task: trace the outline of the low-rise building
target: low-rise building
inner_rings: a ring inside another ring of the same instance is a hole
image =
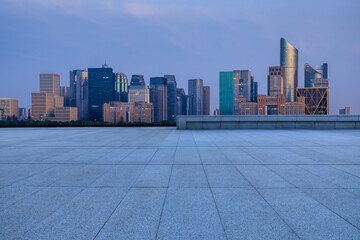
[[[112,101],[114,102],[105,103],[103,106],[103,121],[108,122],[116,123],[121,122],[137,122],[152,123],[154,118],[153,104],[145,102],[126,102]]]
[[[14,117],[18,118],[19,117],[18,113],[18,99],[12,98],[0,98],[0,120],[4,120],[8,117]]]

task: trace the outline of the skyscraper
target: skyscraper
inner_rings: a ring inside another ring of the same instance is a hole
[[[228,71],[224,72],[220,72],[219,75],[219,98],[220,114],[223,115],[233,115],[234,111],[232,110],[234,109],[233,104],[234,95],[233,94],[233,77],[234,79],[233,71]]]
[[[54,117],[55,105],[55,97],[54,93],[48,92],[41,92],[39,93],[32,93],[31,96],[31,119],[36,120],[42,120],[45,118],[50,117]]]
[[[175,76],[173,75],[164,75],[164,76],[167,80],[167,120],[170,121],[175,121],[176,113],[176,98],[177,92],[176,94],[177,89],[177,85]]]
[[[268,79],[268,96],[277,96],[281,94],[285,94],[285,74],[284,67],[276,66],[271,66],[273,67],[269,67],[269,72],[267,77]]]
[[[118,101],[123,102],[127,102],[128,100],[128,80],[126,74],[122,73],[115,73],[115,100]]]
[[[235,70],[233,74],[233,112],[234,114],[238,114],[238,102],[239,104],[238,98],[241,97],[245,97],[248,102],[251,101],[251,71],[249,70]]]
[[[187,115],[187,98],[185,92],[183,88],[177,88],[176,106],[176,115]]]
[[[281,38],[280,43],[280,66],[284,66],[285,88],[285,93],[287,102],[294,102],[296,97],[296,89],[298,86],[298,50],[283,38]]]
[[[159,122],[168,120],[167,119],[167,78],[163,77],[151,77],[150,80],[150,98],[154,108],[154,122]]]
[[[305,99],[305,114],[310,115],[329,114],[329,88],[327,87],[312,87],[308,88],[297,88],[297,98],[302,97],[306,98]]]
[[[77,69],[75,70],[70,70],[70,90],[71,98],[70,103],[71,107],[76,107],[77,101],[77,91],[78,79],[77,77],[79,72],[83,72],[86,70],[81,70]]]
[[[190,113],[190,115],[202,115],[203,113],[203,80],[201,79],[192,79],[188,80],[188,93],[190,97],[191,95],[193,99],[192,102],[192,110]]]
[[[64,106],[66,107],[70,107],[71,105],[71,88],[66,86],[60,86],[60,96],[64,97]]]
[[[18,119],[21,120],[26,120],[27,118],[27,112],[26,108],[24,108],[20,107],[19,110],[19,115]]]
[[[78,112],[78,119],[81,120],[85,121],[89,120],[89,91],[88,72],[86,71],[79,71],[81,72],[77,72],[76,77],[77,81],[76,94],[76,106],[78,109],[77,114]]]
[[[88,68],[88,76],[89,88],[88,93],[89,101],[89,119],[92,121],[102,121],[102,116],[103,112],[102,110],[103,104],[112,101],[114,101],[115,97],[115,79],[114,75],[113,70],[106,65],[101,68]]]
[[[258,83],[254,81],[254,77],[252,75],[251,77],[251,102],[257,102],[258,88]]]
[[[49,74],[40,74],[40,93],[46,93],[46,92],[50,93],[54,93],[55,96],[60,96],[60,75],[58,74],[51,73]]]
[[[19,118],[19,114],[18,99],[12,98],[0,98],[0,120],[4,120],[8,117],[14,117]]]
[[[204,86],[203,89],[203,115],[210,115],[210,86]]]
[[[137,85],[145,85],[145,83],[143,75],[132,75],[131,81],[130,85],[134,86]]]
[[[306,63],[304,69],[304,87],[314,87],[315,84],[315,87],[328,87],[326,86],[325,86],[328,81],[328,64],[326,63],[324,63],[321,65],[316,66],[316,69],[312,68],[309,64]]]

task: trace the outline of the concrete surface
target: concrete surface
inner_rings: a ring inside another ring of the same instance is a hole
[[[150,128],[0,128],[0,239],[360,239],[360,130],[177,130],[173,128]]]
[[[242,115],[232,115],[210,116],[193,115],[187,116],[177,116],[176,121],[177,129],[360,129],[360,115],[248,115],[250,116]]]

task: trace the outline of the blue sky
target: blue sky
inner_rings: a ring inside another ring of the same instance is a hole
[[[219,71],[250,69],[259,85],[259,94],[266,94],[266,78],[269,66],[279,65],[279,39],[283,37],[299,50],[299,87],[304,85],[303,67],[306,62],[315,67],[324,62],[329,62],[330,96],[331,114],[337,114],[339,108],[350,106],[353,114],[360,114],[360,5],[360,1],[353,0],[343,1],[322,0],[304,1],[250,1],[230,0],[226,1],[172,0],[163,1],[67,0],[0,0],[0,97],[10,97],[19,98],[19,105],[29,108],[31,92],[39,92],[39,73],[60,73],[62,85],[69,85],[69,70],[101,66],[105,61],[117,72],[125,72],[130,79],[132,74],[143,74],[148,84],[150,77],[175,73],[179,87],[183,87],[187,92],[187,80],[193,78],[203,78],[205,85],[211,86],[211,111],[218,106],[218,81]]]

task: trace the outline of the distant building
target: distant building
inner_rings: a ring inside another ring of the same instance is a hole
[[[77,69],[75,70],[71,70],[70,73],[70,96],[71,94],[70,106],[75,107],[76,107],[77,101],[77,96],[78,80],[79,73],[84,72],[85,72],[85,70],[81,70]]]
[[[326,79],[328,82],[328,64],[326,63],[324,63],[321,65],[316,66],[316,69],[312,68],[309,64],[306,63],[304,69],[304,87],[314,87],[313,84],[313,80],[318,79]],[[323,86],[315,86],[318,87],[328,87],[328,84],[327,86],[321,85]]]
[[[221,109],[217,108],[214,110],[214,114],[215,116],[220,115],[220,110]]]
[[[177,88],[176,105],[176,115],[187,115],[187,100],[185,92],[183,88]]]
[[[239,97],[245,97],[247,101],[251,101],[251,71],[249,70],[237,70],[233,71],[233,108],[234,114],[238,114],[238,101]]]
[[[251,76],[251,100],[249,101],[253,102],[257,102],[258,88],[258,83],[254,81],[254,78],[255,77]]]
[[[176,114],[176,110],[177,86],[176,79],[174,75],[164,75],[164,76],[167,80],[167,120],[170,121],[175,121]]]
[[[80,71],[76,73],[77,84],[76,91],[76,106],[78,110],[78,120],[82,120],[85,121],[89,120],[89,89],[88,72],[86,71]]]
[[[269,68],[269,72],[267,77],[268,81],[268,96],[275,96],[285,94],[285,72],[284,67],[276,66],[272,66],[270,67]]]
[[[31,96],[31,119],[34,120],[43,120],[45,116],[46,117],[54,117],[55,103],[55,97],[54,93],[46,92],[38,93],[32,93]]]
[[[19,115],[18,119],[21,120],[27,120],[27,109],[25,108],[19,108],[19,112],[18,117]]]
[[[322,79],[312,79],[311,82],[311,87],[329,87],[329,81],[328,79],[324,79],[320,78]]]
[[[150,103],[150,94],[149,87],[145,85],[130,85],[129,87],[128,98],[128,102],[143,102]]]
[[[210,115],[210,86],[204,86],[203,89],[203,115]]]
[[[145,85],[145,81],[143,75],[132,75],[131,81],[130,85],[132,86],[139,85]]]
[[[154,122],[159,122],[168,120],[167,119],[167,78],[163,77],[151,77],[150,80],[150,101],[153,105],[154,111]]]
[[[77,109],[76,107],[56,107],[55,110],[55,117],[48,120],[64,122],[74,121],[78,120],[78,116]]]
[[[185,96],[186,98],[186,105],[185,110],[186,108],[186,114],[184,115],[194,115],[194,96],[187,95]]]
[[[53,93],[55,97],[56,96],[60,96],[60,76],[59,74],[49,73],[51,74],[46,74],[42,73],[41,75],[40,73],[40,93]]]
[[[115,73],[115,99],[116,101],[127,102],[128,100],[128,80],[126,74],[122,73]]]
[[[99,68],[88,68],[88,82],[89,88],[88,86],[89,118],[92,121],[102,121],[102,112],[103,114],[102,108],[104,104],[115,100],[115,79],[114,74],[112,68],[109,68],[106,64]]]
[[[66,107],[70,107],[71,105],[71,88],[66,86],[60,86],[60,96],[64,97],[64,106]]]
[[[19,118],[19,114],[18,99],[12,98],[0,98],[0,120],[4,120],[8,117],[16,117],[17,119]]]
[[[225,71],[219,73],[219,96],[220,114],[223,115],[233,115],[234,113],[234,95],[233,86],[234,76],[233,71]]]
[[[189,115],[202,115],[203,113],[203,80],[201,79],[192,79],[188,80],[188,95],[192,97],[192,107],[190,108],[188,108]]]
[[[320,115],[318,114],[324,115],[329,114],[329,88],[327,87],[312,87],[310,88],[297,88],[297,98],[302,97],[306,98],[305,99],[305,114],[310,115]]]
[[[298,97],[297,102],[286,102],[286,97],[283,93],[282,95],[272,96],[258,95],[258,102],[247,102],[245,97],[239,97],[239,115],[266,115],[266,107],[276,107],[277,111],[276,114],[281,115],[301,115],[305,114],[305,97]]]
[[[284,78],[286,101],[289,102],[294,102],[296,98],[296,89],[298,86],[298,50],[283,38],[281,38],[280,41],[280,66],[284,67]]]
[[[121,122],[138,122],[149,123],[153,122],[153,104],[144,102],[124,102],[112,101],[114,102],[105,103],[103,107],[103,121],[108,122],[116,123]]]
[[[351,110],[350,107],[346,107],[343,109],[339,109],[339,115],[350,115],[351,114]]]
[[[57,107],[64,107],[64,97],[62,96],[54,96],[54,105],[55,103],[54,107],[56,108]]]

